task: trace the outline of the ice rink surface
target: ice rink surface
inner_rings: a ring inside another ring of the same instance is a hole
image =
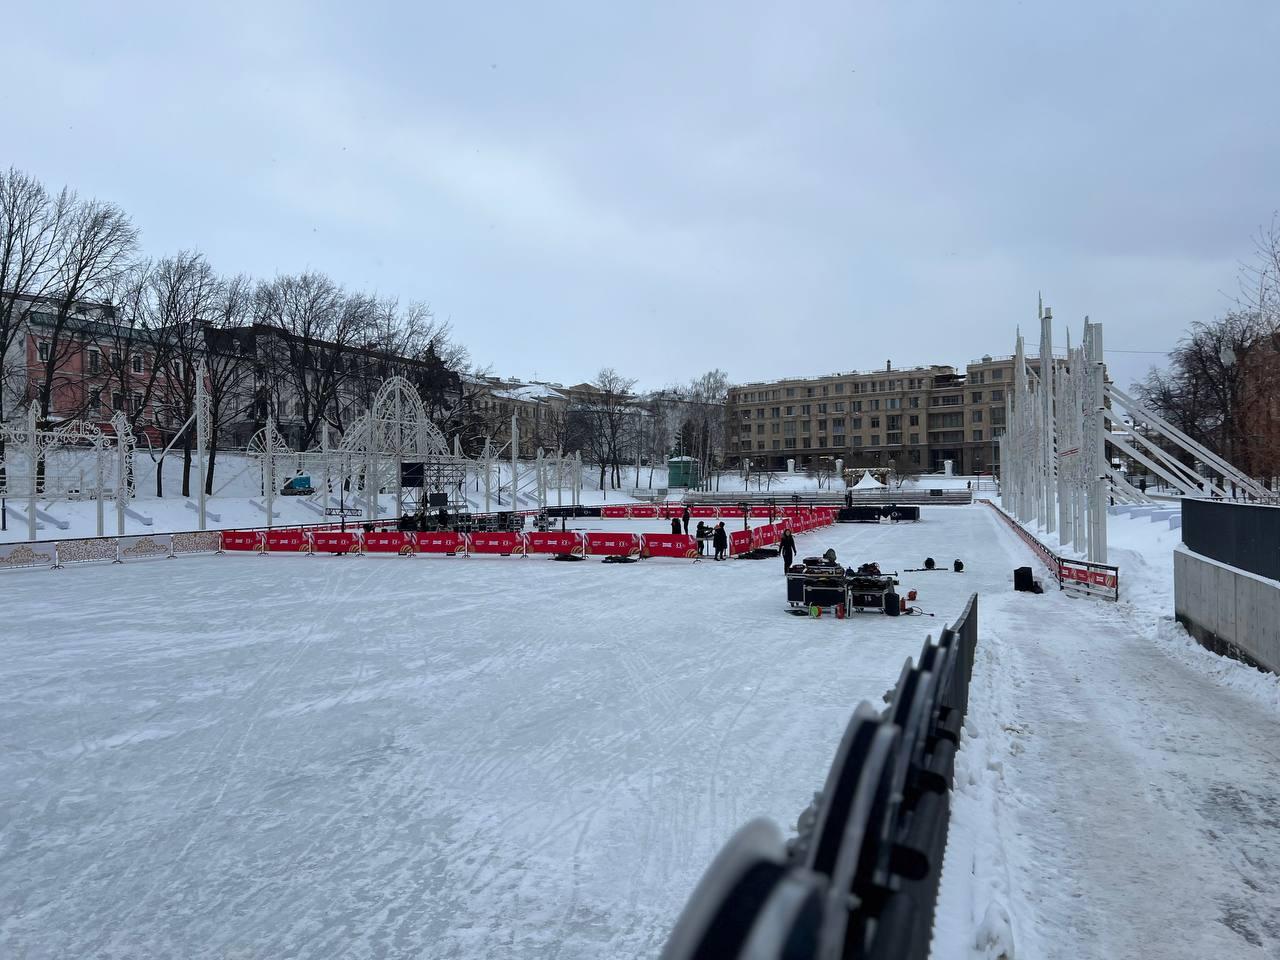
[[[802,555],[834,547],[844,562],[878,560],[887,570],[962,556],[967,572],[906,576],[938,619],[862,615],[843,622],[786,615],[781,561],[649,561],[623,566],[514,558],[225,556],[6,575],[0,682],[0,955],[7,957],[626,957],[655,955],[692,887],[726,837],[753,815],[791,823],[820,786],[850,712],[861,698],[877,701],[925,637],[959,612],[969,591],[1005,588],[1005,560],[986,565],[976,550],[992,524],[977,508],[938,508],[918,524],[838,526],[799,537]]]

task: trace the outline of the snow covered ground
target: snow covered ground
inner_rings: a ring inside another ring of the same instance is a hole
[[[1031,555],[987,506],[926,508],[921,524],[840,526],[800,538],[803,554],[833,546],[848,563],[874,559],[890,569],[963,558],[966,573],[903,574],[935,618],[796,619],[784,614],[780,561],[652,561],[624,566],[510,558],[215,557],[5,574],[0,652],[0,957],[653,957],[711,856],[740,824],[760,814],[789,825],[821,784],[846,721],[859,699],[877,702],[925,636],[956,616],[971,590],[981,593],[978,660],[955,801],[934,952],[935,958],[1012,957],[1276,957],[1280,939],[1272,906],[1280,881],[1275,680],[1211,655],[1141,604],[1012,594],[1010,572]],[[1149,548],[1149,569],[1127,577],[1158,582],[1163,561]]]
[[[878,700],[928,633],[960,610],[969,592],[1004,589],[1008,564],[969,554],[974,532],[989,530],[984,513],[937,507],[919,524],[838,527],[799,538],[804,552],[835,547],[844,558],[916,567],[926,554],[950,561],[957,543],[968,571],[907,577],[939,620],[866,615],[846,621],[797,619],[785,614],[781,561],[560,563],[540,559],[229,556],[7,574],[3,580],[6,628],[0,651],[0,957],[654,957],[690,891],[720,845],[747,819],[761,813],[790,824],[820,786],[850,712],[860,699]]]
[[[1180,535],[1148,521],[1113,517],[1109,525],[1113,561],[1122,566],[1120,604],[1069,598],[1053,589],[1041,596],[1003,592],[982,598],[980,640],[965,741],[957,762],[957,787],[934,946],[936,960],[982,957],[1047,957],[1274,958],[1280,956],[1280,922],[1274,910],[1280,878],[1280,679],[1214,655],[1195,644],[1172,619],[1172,550]],[[1013,532],[999,524],[990,539],[1008,566],[1035,563]]]

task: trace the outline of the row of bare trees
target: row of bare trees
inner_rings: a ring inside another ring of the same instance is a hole
[[[1221,318],[1194,324],[1172,352],[1166,370],[1153,369],[1135,388],[1143,402],[1184,432],[1249,475],[1269,481],[1280,475],[1280,223],[1274,222],[1255,237],[1255,257],[1241,268],[1241,290],[1234,308]]]
[[[162,448],[195,413],[197,378],[203,368],[213,421],[205,486],[211,493],[218,449],[230,428],[276,416],[304,449],[315,444],[326,425],[340,432],[370,403],[383,378],[404,374],[417,385],[428,411],[445,429],[457,428],[465,416],[458,399],[468,352],[453,340],[450,323],[437,319],[426,304],[349,291],[322,273],[308,272],[265,280],[218,273],[201,253],[186,251],[154,260],[141,255],[138,229],[120,207],[63,190],[53,193],[34,177],[13,168],[0,171],[0,423],[17,415],[16,407],[35,402],[41,423],[99,414],[103,405],[124,411],[136,435],[158,434]],[[189,496],[193,428],[179,434],[183,459],[182,493]],[[35,364],[28,359],[27,334],[38,329],[41,350]],[[157,494],[163,493],[161,468],[157,466]]]

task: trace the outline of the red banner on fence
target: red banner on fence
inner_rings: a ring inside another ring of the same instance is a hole
[[[524,538],[522,534],[512,532],[472,533],[468,539],[468,548],[470,553],[483,554],[498,554],[503,555],[524,553]]]
[[[358,535],[352,532],[324,531],[317,531],[312,534],[313,551],[338,554],[360,553],[360,539]]]
[[[663,534],[644,534],[642,538],[642,546],[641,555],[646,557],[655,556],[688,558],[695,559],[699,556],[696,542],[693,537],[685,535]]]
[[[621,506],[605,506],[601,508],[601,517],[607,519],[626,519],[629,515],[629,508],[625,505]]]
[[[683,503],[674,502],[672,503],[664,503],[661,507],[661,516],[668,519],[682,517],[683,513],[686,508]]]
[[[691,517],[701,519],[718,518],[718,508],[710,505],[695,505],[690,508]]]
[[[657,518],[659,514],[659,510],[657,506],[653,505],[636,504],[629,508],[629,514],[631,519],[650,519]]]
[[[372,532],[363,534],[363,549],[369,553],[393,553],[405,556],[411,556],[415,551],[415,545],[413,535],[405,532]]]
[[[582,538],[578,532],[532,532],[525,535],[527,553],[563,555],[581,555],[583,551]]]
[[[221,542],[223,551],[255,551],[262,552],[265,548],[265,538],[261,531],[225,531],[221,532]]]
[[[299,530],[267,530],[265,536],[267,551],[274,552],[280,552],[309,553],[311,548],[310,537],[306,532]]]
[[[741,519],[744,515],[744,509],[740,506],[721,506],[719,509],[719,518],[726,519],[734,518]]]
[[[778,513],[777,508],[772,507],[765,505],[755,505],[750,508],[750,516],[753,518],[762,518],[769,519]]]
[[[735,531],[730,534],[729,551],[732,556],[752,550],[752,531],[748,530]]]
[[[638,556],[641,548],[640,535],[632,533],[604,533],[590,532],[585,534],[586,550],[587,554],[599,556]]]
[[[763,546],[767,546],[776,543],[780,535],[778,526],[771,524],[758,527],[754,532],[754,538],[756,543]]]
[[[453,532],[423,532],[415,534],[414,538],[418,553],[447,554],[462,554],[466,553],[467,541],[464,534]]]

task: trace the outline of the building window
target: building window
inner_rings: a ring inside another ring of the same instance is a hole
[[[814,387],[807,387],[805,395],[808,399],[815,395]]]
[[[834,404],[834,411],[838,413],[843,413],[845,410],[845,402],[838,402]]]
[[[919,415],[909,415],[909,426],[919,426]]]
[[[980,390],[971,394],[971,402],[976,403],[982,402],[983,398],[983,394]]]
[[[919,465],[921,462],[920,450],[914,449],[909,452],[912,465]]]
[[[784,441],[784,445],[786,449],[796,449],[796,440],[793,438],[786,438]]]
[[[845,383],[837,383],[835,386],[835,392],[838,396],[845,392]]]
[[[771,424],[771,428],[770,432],[773,434],[778,434],[780,431],[780,425],[777,421]]]
[[[1002,381],[1004,378],[1004,369],[997,369],[992,371],[992,381]]]
[[[870,420],[870,426],[874,429],[879,428],[880,424],[880,417],[871,417]]]
[[[861,436],[854,436],[852,439],[852,447],[862,447],[863,443],[863,440]]]
[[[801,431],[804,433],[810,433],[810,421],[805,420],[801,422]]]
[[[780,441],[775,439],[771,444],[771,450],[780,450]]]
[[[972,440],[975,442],[981,442],[983,438],[983,431],[979,429],[972,431]]]
[[[972,412],[972,422],[977,423],[981,423],[983,420],[983,411],[979,409]]]
[[[861,412],[863,408],[862,405],[862,401],[851,401],[850,406],[850,412]]]
[[[821,396],[829,396],[829,388],[826,384],[821,387]]]
[[[919,443],[919,433],[911,433],[909,436],[909,442],[914,445]]]
[[[909,399],[909,407],[917,410],[920,406],[920,397],[914,396]]]
[[[795,406],[787,406],[785,409],[787,416],[793,416],[795,412]]]
[[[795,388],[789,387],[785,389],[785,394],[786,398],[791,398],[795,397]]]
[[[827,403],[819,403],[817,406],[817,412],[820,414],[827,414]]]
[[[851,430],[861,430],[863,422],[861,417],[855,417],[851,419]]]
[[[124,400],[122,393],[117,392],[113,392],[112,397],[112,411],[119,411],[122,409]]]
[[[135,392],[132,396],[132,408],[134,413],[140,413],[143,409],[143,397],[142,393]]]
[[[40,361],[45,362],[49,361],[50,351],[50,345],[46,342],[42,341],[38,343],[38,356]]]
[[[902,445],[902,434],[899,432],[894,432],[886,434],[886,441],[888,445]]]
[[[1004,398],[1003,390],[992,390],[990,393],[990,400],[993,402],[1002,402]]]
[[[756,415],[756,419],[764,419],[765,413],[764,408],[757,408],[755,413]]]
[[[827,427],[827,421],[825,418],[818,421],[818,428],[819,432],[825,431]]]
[[[770,417],[776,418],[780,416],[780,407],[770,407]]]
[[[101,368],[101,354],[96,350],[90,350],[88,353],[88,365],[89,373],[96,374],[100,372]]]
[[[132,359],[132,369],[135,374],[139,374],[143,373],[143,357],[140,355],[135,355]]]
[[[765,445],[764,441],[757,441],[757,450],[765,450]]]
[[[880,438],[878,434],[872,434],[870,441],[870,445],[875,446],[880,446]]]
[[[802,416],[806,416],[810,415],[811,405],[807,404],[800,406],[800,413]]]
[[[783,432],[784,436],[793,437],[796,435],[796,421],[789,421],[784,423],[783,428]]]
[[[760,435],[764,434],[765,430],[765,425],[762,423],[758,423],[756,426],[756,434]]]
[[[101,409],[101,396],[99,392],[95,390],[90,392],[89,401],[90,409],[96,413]]]

